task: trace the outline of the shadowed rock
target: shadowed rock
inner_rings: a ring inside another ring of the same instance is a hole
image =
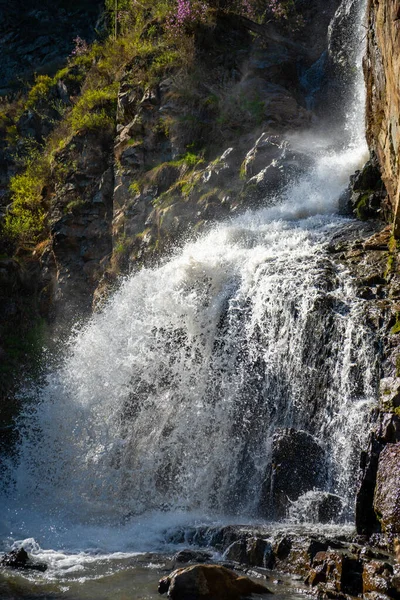
[[[28,554],[22,547],[20,549],[12,551],[4,555],[0,561],[0,565],[3,566],[16,569],[35,570],[43,572],[47,570],[47,565],[44,563],[38,563],[32,562]]]

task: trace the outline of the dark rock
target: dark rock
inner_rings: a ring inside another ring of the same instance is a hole
[[[279,540],[277,544],[273,542],[273,549],[275,557],[275,562],[274,567],[281,571],[300,575],[304,577],[308,575],[314,558],[318,553],[327,551],[329,545],[329,541],[323,538],[312,538],[305,536],[294,536],[290,540],[286,537]]]
[[[299,497],[289,508],[289,517],[296,522],[319,523],[339,522],[344,509],[344,500],[337,495],[322,491],[311,491]]]
[[[386,445],[380,454],[376,480],[376,485],[374,497],[374,509],[379,518],[382,529],[389,541],[393,541],[394,537],[400,534],[400,443]]]
[[[356,504],[355,517],[357,533],[364,535],[369,535],[380,531],[380,525],[374,510],[373,503],[379,457],[384,445],[377,439],[373,432],[370,436],[367,452],[362,452],[360,464],[362,471],[360,484],[356,497]]]
[[[0,565],[15,569],[34,570],[43,572],[47,570],[48,566],[44,563],[38,563],[31,560],[28,554],[23,548],[12,551],[4,555],[0,561]]]
[[[382,190],[383,186],[379,164],[375,155],[373,154],[370,159],[365,164],[361,170],[356,172],[354,176],[351,178],[352,188],[355,191],[361,191],[365,190],[378,191]]]
[[[207,562],[212,559],[212,554],[209,552],[201,551],[197,551],[186,549],[175,554],[173,558],[175,562],[181,563],[198,562],[203,562],[201,563]]]
[[[318,442],[308,432],[292,429],[276,430],[273,436],[271,464],[270,470],[267,474],[264,486],[262,508],[267,515],[276,519],[280,519],[286,516],[290,503],[294,502],[300,496],[306,492],[320,486],[323,482],[325,469],[325,452]]]
[[[377,431],[377,436],[380,441],[387,443],[395,443],[400,442],[400,418],[397,414],[393,413],[380,413],[379,419],[380,417],[379,425]]]
[[[374,560],[364,564],[363,575],[363,594],[374,592],[381,594],[385,594],[392,598],[396,598],[400,597],[400,594],[396,592],[393,577],[393,566],[387,562]]]
[[[228,559],[236,562],[253,566],[268,568],[272,568],[274,563],[274,558],[271,544],[269,541],[255,537],[250,537],[250,538],[239,540],[229,546],[224,555]]]
[[[166,577],[160,580],[158,589],[160,594],[168,592],[168,597],[174,600],[239,600],[247,597],[254,593],[261,594],[267,594],[271,592],[263,585],[243,576],[239,576],[235,573],[219,565],[200,565],[202,564],[176,570]]]

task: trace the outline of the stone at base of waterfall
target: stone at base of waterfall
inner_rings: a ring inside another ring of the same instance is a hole
[[[248,597],[252,594],[270,594],[271,592],[262,584],[253,581],[247,577],[238,575],[230,570],[218,565],[206,565],[200,564],[176,570],[166,577],[162,578],[159,582],[159,586],[158,590],[160,594],[168,593],[168,597],[174,600],[240,600]]]
[[[204,563],[209,562],[212,558],[212,553],[204,551],[197,551],[189,549],[185,549],[180,551],[174,555],[173,559],[175,563],[188,563],[193,562],[200,563],[198,562]]]
[[[289,508],[288,514],[290,519],[297,523],[322,523],[341,522],[344,511],[345,503],[343,499],[337,495],[327,492],[319,490],[314,490],[306,493],[299,497]]]
[[[382,451],[379,458],[374,499],[374,508],[375,512],[378,516],[383,533],[387,536],[389,542],[393,542],[394,538],[400,536],[400,443],[394,444],[387,444]]]
[[[47,570],[47,565],[44,563],[38,563],[31,560],[27,552],[22,547],[17,550],[13,550],[2,557],[0,561],[0,565],[3,566],[15,569],[34,570],[38,571],[43,572]]]

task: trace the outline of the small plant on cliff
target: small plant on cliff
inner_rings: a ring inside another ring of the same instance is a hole
[[[182,34],[192,34],[197,25],[208,22],[207,21],[209,6],[204,2],[197,0],[177,0],[176,9],[171,12],[167,19],[167,30],[171,36],[179,38]]]
[[[74,131],[113,127],[114,123],[114,119],[113,115],[116,109],[117,96],[118,92],[118,84],[116,83],[102,89],[90,89],[85,92],[74,107],[71,114],[70,119],[71,126]]]
[[[12,240],[24,245],[37,242],[44,228],[45,216],[45,212],[42,203],[42,192],[45,180],[43,175],[39,172],[35,173],[35,169],[33,165],[23,173],[12,178],[10,184],[10,188],[13,202],[11,208],[7,214],[3,226],[3,233]]]
[[[80,56],[87,54],[89,51],[89,46],[87,42],[79,36],[78,36],[73,40],[74,42],[74,47],[71,53],[71,57]]]

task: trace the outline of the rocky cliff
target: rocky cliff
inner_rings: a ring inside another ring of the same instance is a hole
[[[389,195],[397,237],[400,233],[399,195],[400,191],[400,164],[399,155],[400,133],[399,117],[400,113],[400,95],[399,91],[400,73],[400,3],[396,0],[369,0],[368,5],[367,40],[368,46],[364,64],[365,76],[367,88],[367,137],[370,148],[376,153],[382,170],[382,177]]]

